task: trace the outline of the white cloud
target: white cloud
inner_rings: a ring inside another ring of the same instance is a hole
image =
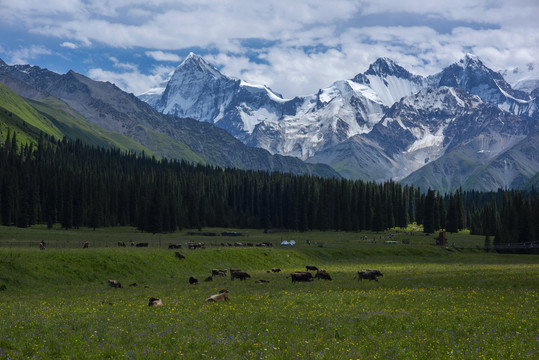
[[[131,72],[135,72],[139,70],[138,69],[137,65],[128,63],[123,63],[119,61],[116,57],[109,57],[109,60],[113,62],[113,66],[116,68],[126,70]]]
[[[93,79],[99,81],[109,81],[113,83],[117,86],[126,91],[137,95],[141,94],[149,89],[157,86],[165,80],[174,68],[172,67],[159,66],[153,68],[150,74],[142,74],[137,67],[131,68],[130,71],[116,72],[99,68],[93,68],[88,71],[88,76]]]
[[[536,18],[539,11],[537,0],[494,1],[440,0],[306,0],[292,4],[287,0],[259,1],[167,0],[53,0],[46,2],[35,0],[0,1],[0,32],[8,24],[20,24],[30,33],[59,39],[61,47],[88,52],[89,56],[110,57],[114,52],[103,51],[97,56],[94,49],[118,48],[124,50],[134,49],[146,55],[146,60],[180,62],[181,58],[174,53],[185,53],[193,47],[220,54],[209,57],[225,74],[238,77],[250,82],[267,85],[286,96],[312,93],[336,80],[350,78],[363,71],[379,56],[388,56],[413,73],[425,75],[433,74],[471,51],[493,68],[523,67],[539,58],[539,26]],[[121,62],[114,58],[111,69],[92,69],[102,80],[108,74],[120,86],[136,93],[144,81],[151,83],[156,74],[142,75],[133,60]],[[13,59],[27,60],[40,54],[26,45],[26,50],[9,52]],[[383,18],[387,13],[403,23],[375,26],[364,19]],[[436,20],[447,25],[447,30],[439,33],[432,25]],[[407,23],[403,18],[410,18],[413,23]]]
[[[11,62],[15,64],[26,64],[30,63],[30,59],[34,59],[40,55],[47,55],[52,54],[50,50],[42,46],[34,45],[25,48],[21,48],[11,52],[8,52],[11,57]]]
[[[157,61],[166,61],[179,62],[181,59],[181,57],[177,55],[172,53],[168,53],[161,51],[146,51],[145,54],[150,57]]]
[[[61,43],[60,46],[63,47],[64,47],[72,49],[77,49],[79,46],[71,42],[66,42],[68,41]]]

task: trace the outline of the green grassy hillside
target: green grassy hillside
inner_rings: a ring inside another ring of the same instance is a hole
[[[218,236],[190,236],[188,232],[150,235],[131,228],[74,229],[70,230],[47,229],[43,226],[33,226],[32,228],[0,227],[0,283],[12,288],[27,288],[70,285],[83,283],[100,284],[107,279],[117,279],[124,283],[168,283],[179,278],[184,280],[193,275],[201,280],[210,274],[211,269],[238,267],[258,276],[264,276],[266,271],[274,267],[282,268],[285,273],[304,269],[305,265],[311,264],[339,271],[354,268],[365,268],[372,263],[389,265],[393,263],[411,262],[422,263],[480,263],[503,262],[511,257],[488,253],[475,249],[476,245],[482,244],[483,238],[462,233],[449,235],[458,246],[469,248],[463,251],[457,248],[433,246],[432,239],[419,232],[411,236],[402,232],[392,236],[399,244],[389,245],[384,243],[387,234],[318,232],[266,234],[259,230],[249,230],[244,236],[233,238]],[[248,243],[271,242],[274,247],[228,247],[221,244],[236,242]],[[183,260],[177,260],[173,250],[166,249],[170,243],[184,245],[179,251],[187,257]],[[205,242],[206,250],[187,250],[185,242]],[[278,246],[283,238],[288,240],[295,239],[297,244],[294,248]],[[148,242],[149,248],[130,247],[131,243]],[[49,245],[45,251],[40,251],[38,245],[41,240]],[[403,238],[411,239],[412,246],[400,244]],[[127,247],[118,247],[117,242],[126,242]],[[206,231],[218,233],[224,229],[210,229]],[[81,247],[86,241],[90,244],[88,250]],[[520,257],[534,261],[534,257]]]
[[[17,139],[19,144],[31,143],[35,143],[41,132],[58,138],[62,138],[63,134],[52,122],[27,103],[23,98],[14,93],[11,89],[0,83],[0,132],[2,135],[2,140],[5,138],[9,129],[17,132]]]
[[[155,151],[175,159],[180,153],[183,160],[200,163],[207,163],[202,157],[192,151],[183,143],[174,141],[169,137],[151,130],[140,127],[136,130],[147,139],[148,146],[144,146],[128,137],[120,134],[108,131],[90,123],[80,114],[63,102],[53,97],[49,97],[38,101],[22,98],[4,85],[0,83],[0,133],[2,138],[6,137],[8,130],[17,133],[17,144],[36,143],[41,133],[45,133],[58,139],[65,137],[72,140],[78,139],[89,145],[106,148],[117,148],[124,151],[139,153],[144,151],[146,155],[159,157]]]

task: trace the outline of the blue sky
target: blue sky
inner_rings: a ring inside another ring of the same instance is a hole
[[[110,81],[125,90],[137,95],[159,84],[191,51],[201,55],[227,75],[237,77],[255,84],[264,84],[287,97],[314,93],[337,80],[346,79],[365,71],[370,63],[382,56],[391,58],[413,73],[427,75],[435,73],[469,53],[475,54],[488,66],[496,70],[539,64],[539,2],[535,0],[461,0],[443,1],[421,0],[305,0],[258,0],[199,0],[195,1],[175,0],[0,0],[0,57],[9,64],[33,64],[62,74],[71,69],[97,80]]]

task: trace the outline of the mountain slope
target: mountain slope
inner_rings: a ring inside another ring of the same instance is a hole
[[[434,188],[441,191],[451,191],[468,182],[471,188],[487,188],[486,183],[473,182],[471,178],[481,177],[477,169],[491,164],[494,170],[494,159],[502,159],[502,155],[509,156],[506,152],[513,149],[512,164],[520,163],[525,170],[520,172],[526,177],[533,175],[533,169],[539,169],[539,159],[529,155],[530,149],[521,142],[528,138],[534,122],[508,113],[461,90],[447,87],[425,89],[394,104],[382,119],[369,133],[357,135],[335,146],[323,149],[308,161],[330,163],[341,171],[344,176],[353,178],[358,175],[367,180],[381,181],[389,178],[400,179],[405,183]],[[528,158],[516,151],[520,145]],[[492,181],[491,186],[497,187],[499,182]],[[506,179],[512,176],[505,171]],[[498,168],[495,172],[503,174]]]
[[[37,131],[41,131],[49,135],[54,136],[57,138],[61,138],[63,134],[50,120],[40,115],[38,111],[28,104],[27,102],[6,86],[0,83],[0,108],[3,108],[7,113],[14,115],[23,120],[29,125],[36,129]]]

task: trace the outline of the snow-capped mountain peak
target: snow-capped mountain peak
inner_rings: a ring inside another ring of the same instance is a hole
[[[463,58],[459,60],[458,64],[459,64],[464,68],[470,67],[474,67],[481,68],[485,66],[483,64],[477,56],[470,53],[467,53]]]
[[[382,77],[392,76],[391,75],[402,78],[409,78],[413,76],[412,74],[389,58],[381,57],[371,64],[368,69],[363,75],[372,75]]]
[[[389,107],[402,98],[406,96],[410,96],[426,86],[426,79],[420,76],[412,74],[397,64],[393,60],[386,58],[380,58],[370,65],[367,71],[362,74],[356,75],[352,80],[357,83],[366,85],[375,92],[383,105]]]
[[[192,51],[185,59],[176,69],[175,73],[183,72],[184,73],[201,73],[208,74],[212,76],[217,79],[219,78],[226,77],[222,73],[209,63],[200,56],[195,54]]]

